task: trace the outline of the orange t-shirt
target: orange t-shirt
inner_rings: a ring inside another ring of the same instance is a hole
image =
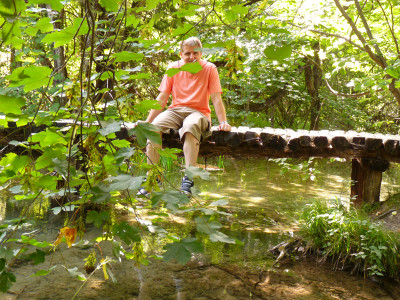
[[[198,61],[202,67],[202,70],[195,74],[185,71],[181,71],[172,77],[164,76],[158,91],[170,94],[172,93],[172,104],[168,107],[170,108],[182,106],[193,108],[199,111],[209,118],[211,111],[209,105],[210,94],[219,92],[222,93],[220,82],[217,69],[215,65],[209,62],[202,60]],[[168,68],[180,68],[184,63],[182,60],[171,63]]]

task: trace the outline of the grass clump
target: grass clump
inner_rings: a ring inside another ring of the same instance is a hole
[[[317,250],[322,250],[322,262],[328,258],[332,259],[336,269],[352,266],[352,272],[363,272],[365,276],[370,276],[389,277],[399,281],[400,259],[400,234],[386,230],[378,223],[371,221],[365,213],[352,207],[348,209],[339,204],[330,206],[326,203],[319,202],[315,202],[304,209],[301,217],[302,221],[301,233],[312,249]]]

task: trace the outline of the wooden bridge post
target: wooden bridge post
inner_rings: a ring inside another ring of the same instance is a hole
[[[359,206],[364,203],[373,204],[379,202],[381,185],[382,179],[382,173],[387,170],[389,166],[389,162],[385,160],[377,159],[373,158],[362,158],[361,160],[355,159],[352,160],[352,165],[351,178],[352,182],[351,191],[351,197],[355,206]]]

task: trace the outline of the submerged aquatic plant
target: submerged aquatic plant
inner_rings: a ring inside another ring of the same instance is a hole
[[[400,256],[399,250],[400,246],[400,234],[386,230],[378,223],[373,222],[361,210],[357,210],[352,207],[348,209],[341,205],[330,206],[326,203],[319,202],[317,201],[304,209],[301,217],[303,221],[301,232],[305,239],[311,244],[311,248],[315,249],[319,249],[323,251],[323,256],[321,260],[324,261],[328,258],[332,258],[336,269],[350,265],[353,267],[353,272],[358,271],[363,272],[365,276],[371,276],[390,277],[395,279],[399,279]]]

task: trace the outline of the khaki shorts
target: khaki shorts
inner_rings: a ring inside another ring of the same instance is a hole
[[[186,132],[190,132],[196,139],[200,141],[210,136],[211,134],[211,127],[209,119],[205,115],[198,111],[194,109],[187,107],[173,107],[175,108],[168,109],[159,114],[153,121],[152,124],[160,128],[161,133],[169,133],[171,129],[179,129],[179,133],[181,140]]]

